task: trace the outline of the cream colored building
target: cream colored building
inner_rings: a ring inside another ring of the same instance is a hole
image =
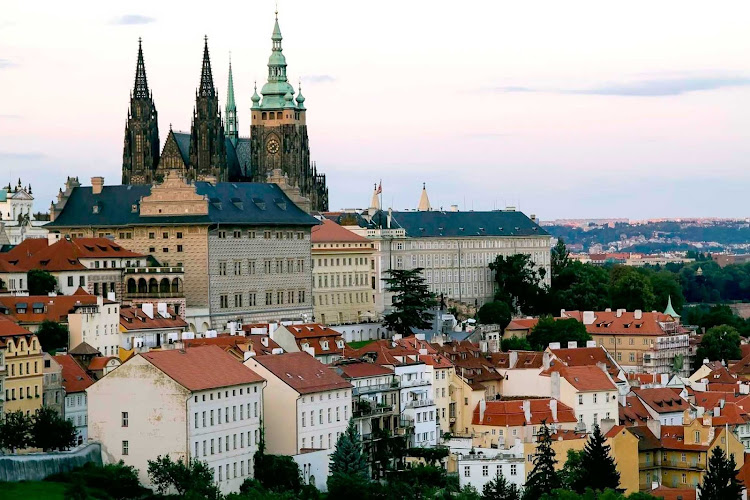
[[[155,351],[137,355],[88,388],[88,430],[90,439],[101,441],[104,463],[114,463],[121,460],[137,469],[141,483],[148,485],[147,463],[160,455],[168,455],[174,460],[199,460],[207,463],[222,493],[237,492],[243,481],[253,475],[253,455],[257,451],[260,438],[260,423],[263,412],[264,379],[244,366],[218,346],[211,345],[183,349]]]
[[[313,227],[311,234],[313,273],[313,302],[315,318],[322,324],[331,325],[346,323],[358,323],[364,320],[373,319],[375,315],[374,298],[375,279],[373,257],[373,243],[366,238],[358,235],[340,226],[331,220],[323,219],[321,225]]]
[[[75,305],[72,311],[68,316],[69,338],[69,345],[72,349],[84,341],[106,356],[118,356],[120,344],[119,321],[120,307],[118,303],[107,300],[97,295],[95,304],[85,304]]]
[[[3,360],[5,369],[4,392],[4,403],[3,408],[6,413],[20,410],[29,415],[42,407],[44,368],[43,358],[44,354],[36,335],[10,320],[0,316],[0,372],[3,368]]]
[[[425,363],[425,369],[428,376],[432,381],[433,395],[440,432],[444,434],[450,431],[450,411],[451,395],[452,391],[451,384],[453,380],[454,372],[453,364],[446,358],[438,354],[426,354],[418,356],[420,360]]]
[[[339,435],[345,431],[352,414],[352,385],[326,366],[305,352],[298,352],[275,355],[254,356],[245,361],[245,365],[266,379],[268,394],[274,395],[266,400],[263,417],[267,450],[270,454],[297,455],[303,450],[333,450]]]

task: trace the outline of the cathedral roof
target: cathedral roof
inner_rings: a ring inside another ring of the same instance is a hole
[[[227,157],[227,170],[230,179],[242,178],[251,175],[250,168],[250,138],[242,138],[238,140],[237,149],[241,147],[242,151],[237,151],[234,145],[229,137],[225,137],[225,141]],[[174,138],[183,161],[186,166],[190,164],[190,157],[189,153],[190,147],[190,133],[170,131]],[[164,147],[167,148],[167,140]]]
[[[44,226],[50,229],[70,227],[89,226],[101,227],[135,225],[205,224],[268,225],[291,225],[310,226],[317,225],[318,221],[295,205],[277,185],[264,183],[220,182],[215,184],[195,181],[196,192],[208,199],[208,215],[162,216],[141,216],[138,209],[134,211],[133,206],[138,207],[142,197],[151,195],[151,185],[123,185],[103,186],[101,194],[93,194],[91,186],[74,188],[62,211],[54,221]]]
[[[521,212],[515,211],[447,211],[434,210],[430,211],[418,211],[392,212],[391,228],[401,228],[405,230],[407,237],[438,237],[519,236],[550,236],[547,232]],[[388,213],[381,210],[373,215],[372,221],[378,225],[382,219],[382,226],[386,225]]]

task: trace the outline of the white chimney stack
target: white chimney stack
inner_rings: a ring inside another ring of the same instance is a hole
[[[583,314],[583,321],[584,325],[586,325],[593,324],[595,320],[595,315],[593,311],[584,311]]]
[[[550,408],[553,420],[553,422],[557,422],[558,417],[557,412],[557,399],[551,399],[550,402]]]
[[[577,341],[568,341],[567,346],[568,349],[575,349],[579,346],[577,346]]]
[[[528,424],[529,423],[531,422],[531,418],[530,401],[528,400],[523,400],[522,405],[524,413],[525,420]]]
[[[634,312],[634,319],[638,320],[642,319],[642,310],[638,309],[637,308]]]
[[[154,315],[152,314],[154,313],[153,304],[149,303],[145,303],[141,305],[142,312],[151,319],[153,319]]]
[[[168,318],[169,316],[167,310],[167,304],[163,302],[159,302],[158,304],[157,302],[157,310],[159,315],[163,318]]]

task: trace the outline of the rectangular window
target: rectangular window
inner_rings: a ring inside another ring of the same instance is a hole
[[[128,412],[122,412],[122,427],[128,427],[129,421],[129,416]]]
[[[129,453],[129,443],[127,440],[123,440],[122,443],[122,454],[123,456],[127,456]]]
[[[220,308],[224,308],[222,309],[228,308],[228,295],[224,294],[220,295]]]

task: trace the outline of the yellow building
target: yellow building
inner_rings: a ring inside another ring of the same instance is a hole
[[[8,319],[0,316],[0,370],[4,359],[6,376],[4,382],[4,413],[20,410],[28,414],[32,414],[42,406],[43,383],[44,371],[43,352],[36,335]]]
[[[650,421],[648,426],[630,427],[629,431],[639,438],[638,449],[639,479],[639,490],[650,491],[653,481],[669,487],[694,487],[701,482],[706,471],[708,460],[713,449],[718,446],[724,448],[728,454],[734,454],[738,469],[744,465],[744,447],[734,434],[721,427],[712,428],[710,416],[705,416],[701,419],[695,419],[683,426],[661,426],[655,421]]]
[[[374,300],[375,283],[373,257],[373,242],[342,227],[330,220],[324,219],[321,225],[313,227],[311,234],[311,249],[313,266],[313,305],[316,322],[326,325],[336,325],[346,323],[357,323],[364,320],[373,319],[375,315]]]

